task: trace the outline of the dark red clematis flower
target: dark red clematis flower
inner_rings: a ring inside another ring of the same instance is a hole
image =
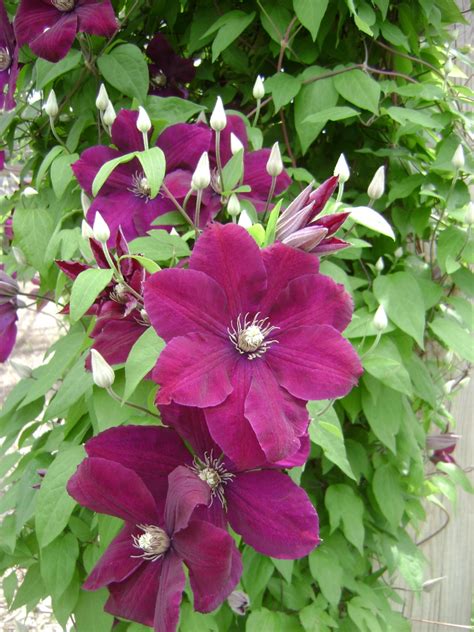
[[[327,180],[314,190],[312,184],[308,185],[280,215],[277,225],[276,239],[285,244],[316,254],[328,254],[349,246],[350,244],[334,236],[350,213],[344,212],[318,217],[338,184],[338,177],[334,176]]]
[[[309,424],[305,401],[343,397],[356,384],[362,370],[357,354],[341,334],[350,321],[352,313],[352,300],[341,285],[318,273],[318,258],[279,243],[261,251],[246,230],[234,224],[222,225],[215,223],[203,232],[196,244],[187,269],[169,269],[152,274],[145,286],[145,306],[152,325],[167,344],[154,369],[153,377],[160,386],[157,396],[157,404],[175,403],[203,408],[211,436],[229,458],[240,467],[253,467],[261,463],[262,450],[268,462],[277,462],[296,452]]]
[[[135,294],[120,282],[113,281],[101,292],[87,312],[88,315],[97,315],[97,320],[95,326],[90,335],[94,340],[92,347],[101,353],[110,365],[125,362],[132,347],[149,325],[146,315],[137,296],[143,294],[143,287],[147,274],[143,267],[134,259],[126,257],[120,260],[120,269],[126,283],[134,290]],[[71,261],[55,261],[59,268],[71,279],[75,280],[79,274],[91,267],[83,263]],[[109,268],[101,246],[91,238],[90,242],[93,253],[100,268]],[[116,253],[119,259],[128,253],[127,243],[119,230],[116,242]],[[90,366],[90,358],[86,365]]]
[[[179,466],[168,477],[169,484],[166,501],[133,470],[115,461],[90,456],[84,460],[68,483],[68,492],[77,502],[93,511],[118,517],[125,521],[125,526],[108,548],[83,585],[86,590],[96,590],[106,586],[111,593],[104,610],[115,616],[152,626],[156,632],[175,632],[179,617],[179,609],[186,580],[182,563],[188,567],[190,584],[194,594],[194,606],[197,611],[210,612],[223,602],[238,582],[242,571],[240,556],[231,536],[224,530],[194,517],[194,509],[209,502],[209,490],[187,467]],[[161,465],[149,461],[151,471]]]
[[[174,96],[184,98],[188,98],[188,91],[182,85],[189,83],[194,79],[196,71],[193,60],[184,58],[177,55],[165,37],[161,34],[156,34],[146,48],[146,53],[152,62],[149,66],[150,82],[150,86],[149,93],[163,97]]]
[[[20,290],[17,281],[3,270],[3,266],[0,266],[0,362],[5,362],[10,355],[16,342],[17,330],[16,323],[18,319],[17,311],[18,307],[18,301],[17,297]]]
[[[16,45],[13,27],[9,20],[4,4],[3,0],[0,0],[0,109],[10,110],[15,107],[14,95],[19,68],[18,61],[18,46]]]
[[[14,25],[18,46],[29,45],[34,54],[51,62],[56,62],[65,57],[71,47],[78,32],[83,32],[98,36],[111,37],[118,28],[118,23],[110,0],[21,0],[14,22]]]
[[[426,445],[429,450],[434,450],[430,457],[431,461],[436,464],[440,462],[457,464],[454,458],[452,455],[457,445],[458,440],[460,439],[460,435],[452,433],[445,433],[437,435],[429,435],[427,438]]]

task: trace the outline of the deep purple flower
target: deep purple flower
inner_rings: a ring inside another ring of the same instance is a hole
[[[434,450],[430,457],[431,461],[436,464],[440,462],[456,464],[456,461],[452,455],[460,438],[460,435],[452,433],[445,433],[438,435],[428,435],[426,442],[426,447],[430,450]]]
[[[17,299],[19,288],[17,281],[9,275],[4,272],[2,266],[0,266],[0,362],[5,362],[10,355],[16,342],[17,330],[16,323],[18,319],[17,311],[18,307],[18,301]]]
[[[296,452],[309,424],[305,401],[341,397],[349,392],[363,371],[357,354],[340,333],[351,320],[352,300],[341,285],[318,273],[318,258],[279,243],[261,251],[246,230],[234,224],[222,225],[216,223],[203,232],[196,244],[187,269],[168,269],[153,274],[145,285],[145,307],[151,322],[161,337],[168,343],[158,360],[152,377],[161,385],[157,397],[157,404],[175,403],[204,409],[211,436],[229,458],[240,467],[252,467],[262,462],[262,450],[268,462],[276,462]]]
[[[12,25],[9,20],[4,4],[3,0],[0,0],[0,109],[10,110],[15,107],[15,102],[13,98],[19,69],[18,64],[18,48],[16,44]]]
[[[143,287],[147,274],[143,267],[133,258],[124,257],[128,252],[127,245],[120,230],[117,235],[116,246],[116,253],[120,261],[119,266],[126,284],[133,289],[135,294],[125,285],[114,280],[101,292],[87,312],[87,314],[97,316],[97,321],[90,335],[94,340],[92,347],[101,353],[110,365],[125,362],[132,347],[148,326],[147,318],[138,299],[137,294],[141,296],[143,292]],[[59,268],[71,279],[75,280],[79,274],[92,267],[82,263],[71,261],[55,261]],[[99,268],[109,268],[101,247],[98,243],[91,239],[90,244]],[[90,357],[86,365],[90,369]],[[68,307],[63,311],[68,314]]]
[[[110,0],[21,0],[14,22],[14,25],[18,46],[29,45],[34,54],[51,62],[56,62],[65,57],[72,46],[77,32],[83,32],[98,36],[111,37],[119,27]]]
[[[188,91],[182,85],[191,82],[194,78],[196,72],[193,60],[184,58],[177,55],[165,37],[160,33],[155,35],[148,45],[146,50],[146,54],[153,62],[149,64],[150,84],[150,88],[149,93],[163,97],[176,96],[183,98],[188,98]]]
[[[314,190],[312,184],[308,185],[280,215],[277,225],[276,239],[283,243],[311,253],[322,254],[328,254],[349,246],[350,244],[333,236],[350,214],[346,212],[333,214],[317,217],[321,212],[334,191],[338,183],[338,177],[334,176],[327,180]]]
[[[154,627],[155,632],[174,632],[178,623],[179,609],[186,580],[182,564],[187,565],[196,611],[211,612],[229,595],[239,580],[242,568],[239,554],[230,535],[214,525],[195,518],[193,514],[196,507],[208,503],[209,494],[197,477],[186,467],[178,467],[168,477],[169,484],[166,500],[133,470],[115,461],[90,456],[84,460],[68,483],[68,492],[80,504],[94,511],[118,517],[125,521],[125,526],[112,542],[83,585],[86,590],[96,590],[106,586],[111,594],[104,608],[110,614]],[[154,461],[148,461],[149,475],[161,466]]]

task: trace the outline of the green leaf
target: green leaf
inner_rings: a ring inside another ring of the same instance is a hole
[[[429,326],[433,333],[446,345],[448,349],[453,350],[457,355],[471,363],[474,363],[474,348],[471,335],[456,321],[449,317],[437,316]]]
[[[130,97],[134,97],[138,100],[140,104],[143,104],[147,95],[149,84],[149,77],[148,66],[141,50],[136,46],[132,44],[121,44],[108,53],[100,56],[97,61],[99,69],[105,80],[122,93]]]
[[[272,561],[275,567],[280,573],[284,578],[289,585],[291,582],[295,561],[294,560],[278,559],[272,558]]]
[[[145,108],[152,121],[159,120],[164,121],[169,125],[186,121],[193,116],[201,111],[205,110],[205,107],[187,100],[176,97],[161,97],[150,95],[147,99]]]
[[[25,255],[29,264],[41,272],[50,267],[50,262],[45,260],[45,253],[52,234],[55,228],[55,219],[51,211],[45,208],[28,208],[18,205],[15,209],[13,224],[16,244],[21,248]]]
[[[135,159],[136,152],[131,152],[131,153],[120,156],[103,164],[96,175],[93,182],[92,187],[92,192],[93,196],[97,196],[100,190],[110,175],[118,165],[131,161],[134,157]]]
[[[189,256],[190,250],[185,241],[179,235],[172,235],[162,229],[149,231],[149,237],[140,237],[130,242],[129,249],[131,253],[141,254],[155,261],[167,261],[174,257],[184,257]]]
[[[424,112],[404,107],[391,106],[385,110],[386,114],[401,125],[406,125],[409,123],[429,129],[441,129],[444,127],[442,123]]]
[[[277,204],[273,208],[270,214],[265,231],[265,246],[268,246],[274,243],[275,239],[277,223],[281,208],[282,204],[282,200],[279,200]]]
[[[381,91],[379,84],[368,74],[359,69],[356,69],[334,76],[334,84],[337,91],[345,100],[361,108],[377,114],[378,110]]]
[[[402,199],[407,197],[424,183],[426,179],[425,175],[417,174],[413,174],[404,177],[396,181],[391,181],[391,186],[388,195],[388,199],[390,203],[398,199]]]
[[[329,4],[329,0],[293,0],[293,7],[296,14],[301,23],[310,31],[313,41],[316,41],[320,25]]]
[[[363,409],[372,430],[377,438],[395,454],[396,452],[396,436],[399,430],[401,421],[401,417],[404,413],[402,396],[392,389],[382,384],[370,376],[365,375],[363,379],[365,387],[362,392],[362,401]]]
[[[394,240],[395,240],[395,235],[391,226],[383,216],[372,208],[365,206],[355,207],[345,209],[350,211],[350,218],[354,220],[355,222],[383,235],[387,236]]]
[[[63,147],[59,145],[56,145],[47,153],[42,162],[38,170],[36,178],[36,186],[38,189],[47,171],[54,160],[65,151]]]
[[[273,610],[263,609],[251,611],[246,623],[245,632],[275,632],[279,631],[283,632],[302,632],[303,630],[298,620],[287,614]]]
[[[72,48],[64,58],[57,62],[50,62],[43,59],[37,59],[35,63],[36,83],[36,89],[41,90],[47,86],[51,81],[64,74],[68,73],[79,65],[82,59],[82,55],[80,51]]]
[[[362,31],[370,36],[373,36],[373,32],[368,24],[357,14],[354,3],[354,0],[346,0],[346,4],[348,7],[356,25],[358,29]]]
[[[138,339],[133,346],[128,356],[125,366],[126,386],[123,395],[123,399],[127,400],[134,391],[138,384],[143,378],[154,366],[164,346],[164,341],[158,336],[153,328],[149,327]]]
[[[362,362],[365,370],[384,384],[397,391],[412,396],[412,387],[409,374],[398,349],[394,342],[388,336],[383,336],[380,340],[376,348],[372,350],[363,358]]]
[[[238,150],[223,167],[223,187],[226,192],[231,192],[243,176],[243,150]]]
[[[81,590],[79,595],[79,599],[74,611],[75,617],[75,632],[111,632],[115,618],[104,611],[104,606],[109,596],[106,588],[101,590],[92,592]]]
[[[375,497],[383,515],[394,528],[400,524],[405,509],[404,492],[400,482],[400,474],[392,464],[385,464],[375,470],[374,476],[372,482],[372,487]]]
[[[65,377],[55,395],[51,400],[43,416],[44,421],[58,417],[66,413],[67,409],[77,402],[93,385],[92,375],[90,371],[86,371],[84,364],[85,358],[83,354],[77,361],[67,372]]]
[[[73,178],[73,172],[70,165],[75,162],[79,158],[79,154],[68,154],[66,155],[61,155],[54,160],[51,166],[50,175],[53,188],[55,194],[58,199],[62,197],[69,183]]]
[[[257,597],[264,591],[269,581],[275,570],[274,566],[269,558],[259,554],[248,546],[244,548],[243,557],[243,572],[242,581],[244,586],[244,590],[249,594],[251,601],[256,601]]]
[[[70,533],[58,537],[41,550],[41,575],[46,587],[53,598],[58,599],[63,595],[74,575],[77,559],[79,555],[79,547],[77,539]]]
[[[317,582],[322,593],[331,605],[336,607],[340,601],[342,588],[343,574],[343,570],[336,555],[331,548],[325,547],[323,544],[311,552],[309,559],[309,564],[311,575]]]
[[[265,80],[265,86],[266,90],[271,92],[275,109],[277,113],[281,108],[289,103],[297,95],[301,88],[301,79],[284,72],[279,72]]]
[[[62,533],[76,504],[74,499],[69,496],[66,489],[67,482],[85,455],[84,447],[80,446],[71,446],[64,443],[55,459],[48,468],[36,498],[36,514],[35,518],[37,539],[41,547],[46,546]]]
[[[225,50],[251,23],[255,17],[255,11],[249,14],[239,10],[233,10],[227,12],[216,21],[204,34],[201,38],[201,40],[217,30],[219,31],[212,44],[212,62],[214,62],[223,50]]]
[[[436,246],[437,262],[440,268],[443,273],[451,274],[462,266],[457,259],[459,255],[466,243],[466,232],[455,226],[450,226],[439,234]]]
[[[336,121],[360,115],[358,111],[350,107],[346,106],[335,106],[320,111],[307,117],[304,122],[309,123],[321,123],[325,124],[329,120]]]
[[[151,274],[155,273],[161,269],[159,265],[152,260],[140,255],[125,255],[120,259],[128,258],[133,259],[140,263],[140,264],[145,270]]]
[[[420,347],[424,349],[425,308],[422,294],[415,278],[408,272],[402,271],[391,274],[377,277],[374,282],[374,294],[378,301],[382,304],[390,319],[403,331],[415,339]]]
[[[364,512],[364,506],[362,500],[356,493],[352,487],[344,484],[335,484],[330,486],[327,490],[325,498],[325,504],[329,514],[331,529],[331,533],[342,523],[342,528],[345,536],[359,551],[362,555],[363,550],[364,536],[363,516]]]
[[[89,268],[80,273],[75,280],[71,289],[70,308],[70,316],[72,321],[76,321],[80,319],[91,306],[100,293],[111,281],[113,274],[113,270],[107,269]]]
[[[39,563],[34,563],[28,570],[23,581],[16,594],[11,609],[15,610],[27,604],[30,606],[34,605],[41,599],[46,596],[47,592],[41,577]]]
[[[474,494],[474,489],[471,482],[465,473],[457,464],[453,463],[447,463],[441,462],[436,464],[436,468],[446,473],[456,485],[458,485],[466,492],[470,494]]]
[[[71,615],[78,600],[81,584],[77,570],[76,569],[73,579],[65,589],[61,597],[56,599],[53,596],[52,603],[54,615],[60,624],[65,629],[67,626],[67,622]]]
[[[399,27],[389,22],[384,22],[381,28],[383,37],[389,42],[397,46],[404,47],[408,52],[410,49],[409,42],[407,37]]]
[[[158,147],[153,147],[149,149],[141,152],[136,152],[136,156],[142,166],[150,188],[150,198],[153,199],[158,195],[159,190],[164,178],[166,167],[166,161],[163,151]]]

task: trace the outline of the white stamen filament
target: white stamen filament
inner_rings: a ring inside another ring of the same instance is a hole
[[[74,8],[75,4],[75,0],[51,0],[51,2],[55,8],[56,8],[60,11],[65,12],[71,11]]]
[[[214,497],[218,498],[223,508],[226,509],[227,504],[225,498],[224,487],[227,483],[231,482],[235,475],[227,471],[219,459],[213,459],[212,450],[210,454],[204,453],[204,461],[195,456],[193,465],[190,469],[196,473],[201,480],[208,484],[211,490],[211,498],[210,505],[212,504]]]
[[[132,186],[128,190],[134,193],[137,197],[144,198],[146,202],[150,199],[150,195],[151,189],[148,180],[144,174],[138,172],[133,175],[132,180]]]
[[[250,360],[261,357],[268,349],[273,344],[279,341],[275,339],[267,340],[268,336],[280,327],[271,326],[268,322],[268,317],[259,320],[260,311],[250,320],[248,312],[243,318],[240,314],[237,318],[236,324],[227,329],[229,337],[234,346],[240,354],[247,354],[247,358]]]
[[[138,525],[136,526],[144,532],[140,536],[132,535],[133,543],[134,547],[141,550],[141,554],[130,557],[138,558],[142,558],[148,561],[155,561],[159,559],[167,552],[170,547],[170,538],[164,530],[154,525]]]

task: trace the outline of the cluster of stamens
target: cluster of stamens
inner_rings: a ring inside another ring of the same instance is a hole
[[[71,11],[74,8],[75,4],[75,0],[51,0],[51,4],[60,11],[65,12]]]
[[[142,173],[136,172],[132,177],[132,186],[129,190],[134,193],[137,197],[144,198],[147,202],[150,198],[151,189],[147,177]]]
[[[8,49],[5,47],[0,47],[0,71],[4,71],[8,69],[10,67],[11,63],[11,56]]]
[[[163,71],[160,69],[157,73],[153,75],[152,80],[153,84],[158,87],[161,88],[166,86],[167,84],[167,78]]]
[[[126,287],[122,282],[118,282],[110,294],[110,298],[115,301],[119,303],[126,303],[128,300],[128,291]]]
[[[211,500],[210,505],[215,497],[218,498],[223,508],[226,509],[227,503],[226,503],[224,486],[233,479],[235,475],[227,471],[220,459],[213,459],[212,450],[210,454],[204,453],[204,460],[195,457],[191,468],[198,476],[201,480],[209,485],[211,492]]]
[[[257,312],[251,320],[248,313],[243,318],[240,314],[237,318],[236,324],[227,329],[228,334],[231,341],[240,354],[247,354],[247,358],[250,360],[261,357],[268,349],[273,344],[279,341],[275,339],[266,340],[271,333],[280,328],[275,326],[271,326],[267,318],[259,319],[260,312]]]
[[[144,532],[140,536],[132,535],[133,543],[134,547],[141,550],[141,554],[130,557],[138,558],[142,558],[148,561],[156,561],[162,557],[167,552],[170,547],[170,538],[164,530],[154,525],[138,525],[136,526]]]

